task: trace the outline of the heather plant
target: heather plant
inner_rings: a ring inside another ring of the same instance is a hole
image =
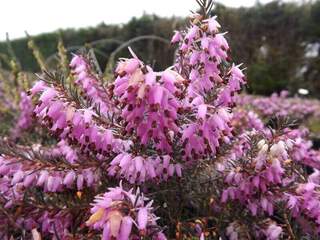
[[[278,94],[276,92],[269,97],[256,96],[248,95],[239,95],[237,99],[237,105],[240,107],[244,106],[251,109],[259,114],[262,119],[267,120],[273,117],[290,118],[301,123],[307,123],[309,119],[318,119],[320,114],[320,104],[319,100],[313,99],[306,99],[300,98],[296,96],[292,97],[289,97],[289,91],[283,91]]]
[[[1,138],[0,151],[0,239],[153,239],[157,240],[168,239],[317,239],[320,228],[320,204],[319,185],[320,155],[308,138],[308,131],[281,118],[267,125],[251,108],[236,108],[239,93],[247,81],[240,65],[233,64],[228,43],[215,16],[211,16],[213,1],[197,0],[202,10],[191,14],[188,28],[174,33],[172,44],[178,47],[175,64],[160,72],[156,72],[139,58],[139,54],[128,48],[132,58],[120,58],[114,72],[114,77],[105,81],[92,55],[88,53],[78,53],[73,55],[68,69],[61,63],[62,71],[51,72],[43,65],[43,72],[29,91],[21,93],[19,106],[21,110],[16,129],[9,136]],[[33,131],[38,138],[29,138],[23,133]],[[67,59],[61,50],[63,62]]]

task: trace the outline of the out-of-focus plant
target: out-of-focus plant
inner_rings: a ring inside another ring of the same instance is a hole
[[[296,121],[307,123],[309,118],[320,118],[320,101],[315,99],[309,99],[297,97],[297,96],[289,98],[289,92],[283,91],[279,94],[275,93],[268,97],[257,96],[249,95],[240,95],[237,100],[238,107],[244,106],[253,110],[259,114],[259,116],[265,120],[268,120],[273,117],[280,117],[284,118],[286,117]]]
[[[250,97],[239,100],[238,94],[247,81],[239,65],[233,64],[228,43],[215,16],[210,16],[214,1],[198,0],[201,11],[192,13],[188,27],[181,31],[176,31],[171,42],[178,47],[175,65],[157,73],[129,48],[131,58],[123,58],[119,60],[112,79],[105,82],[92,51],[73,55],[68,70],[66,66],[67,52],[60,41],[59,46],[59,71],[51,72],[43,65],[43,72],[30,90],[20,94],[20,115],[17,121],[18,128],[9,135],[1,137],[0,150],[0,239],[20,238],[35,239],[187,239],[316,239],[320,229],[320,200],[319,187],[320,153],[312,148],[312,144],[308,139],[308,130],[286,121],[285,117],[302,118],[308,114],[301,109],[278,107],[277,102],[284,104],[284,96],[275,96],[268,99],[268,110],[263,99],[257,100]],[[41,67],[41,54],[33,44],[32,49]],[[276,115],[279,120],[267,123],[264,119]],[[252,104],[247,107],[235,107],[240,101]],[[308,104],[297,100],[296,106]]]
[[[214,12],[218,15],[220,20],[228,31],[232,32],[233,37],[228,40],[233,50],[233,57],[240,62],[245,62],[248,69],[247,73],[249,80],[248,89],[250,93],[270,95],[275,91],[279,92],[284,89],[294,92],[301,88],[308,88],[312,97],[318,97],[320,91],[318,78],[320,69],[319,60],[319,26],[320,6],[319,1],[288,2],[279,0],[273,0],[264,5],[258,2],[253,6],[249,7],[233,8],[218,4],[214,7]],[[144,35],[154,35],[168,39],[173,29],[178,28],[184,24],[186,19],[176,18],[165,18],[146,14],[138,18],[132,18],[128,23],[121,25],[111,25],[101,24],[95,27],[80,29],[71,29],[61,30],[64,42],[68,50],[75,51],[74,49],[82,46],[87,43],[100,42],[93,47],[100,52],[97,57],[101,66],[105,66],[111,53],[119,46],[118,42],[125,42],[133,38]],[[142,41],[132,45],[146,63],[151,63],[155,60],[155,69],[159,70],[172,63],[173,49],[163,47],[162,43],[155,41]],[[31,71],[38,71],[39,67],[31,55],[27,45],[28,38],[12,40],[12,46],[24,70]],[[33,37],[34,41],[41,50],[45,59],[53,55],[56,51],[56,46],[58,41],[56,32],[52,32]],[[0,42],[0,52],[8,54],[6,42]],[[118,56],[128,56],[124,49]],[[114,41],[103,42],[107,39],[113,39]],[[3,65],[8,68],[8,64]]]

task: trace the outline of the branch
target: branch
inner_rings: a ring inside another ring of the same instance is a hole
[[[22,229],[15,221],[9,213],[0,205],[0,211],[4,213],[3,214],[7,217],[10,222],[16,229],[21,229],[22,231]]]
[[[289,221],[288,218],[287,214],[285,213],[283,214],[286,226],[288,230],[289,235],[291,240],[296,240],[296,238],[293,231]]]
[[[198,4],[200,6],[203,17],[206,18],[209,16],[212,9],[214,5],[214,1],[212,0],[196,0],[196,1]]]

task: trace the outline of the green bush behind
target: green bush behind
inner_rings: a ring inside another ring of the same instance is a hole
[[[299,87],[308,88],[314,96],[319,96],[320,90],[320,47],[318,51],[318,57],[306,58],[306,45],[311,44],[320,44],[320,1],[310,1],[302,3],[283,3],[278,0],[265,5],[257,3],[255,6],[247,8],[230,8],[217,3],[213,13],[219,16],[219,21],[223,26],[224,31],[232,32],[232,38],[228,39],[234,51],[232,55],[237,62],[246,64],[249,83],[248,92],[258,94],[267,94],[285,89],[295,93]],[[111,39],[124,42],[136,37],[146,35],[154,35],[167,39],[171,38],[173,30],[182,26],[184,20],[179,18],[165,18],[146,14],[139,18],[132,18],[128,23],[121,25],[111,25],[103,23],[95,27],[79,29],[65,29],[50,33],[42,34],[32,37],[46,59],[57,52],[58,37],[61,36],[66,47],[83,46],[101,39]],[[144,40],[132,44],[133,50],[146,62],[152,65],[158,70],[173,62],[174,47],[155,40]],[[40,70],[27,45],[28,38],[12,40],[11,44],[15,54],[21,65],[23,70],[34,72]],[[100,65],[104,67],[110,55],[119,45],[118,42],[109,42],[93,45],[95,49],[100,50],[96,54]],[[0,52],[10,56],[7,42],[0,42]],[[122,56],[128,56],[128,50],[123,50],[117,55]],[[5,62],[1,62],[3,67],[8,67]],[[76,48],[72,48],[70,52],[76,52]],[[102,51],[105,55],[100,54]]]

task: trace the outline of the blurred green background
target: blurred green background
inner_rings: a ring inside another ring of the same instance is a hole
[[[305,1],[301,3],[283,3],[277,0],[264,5],[257,3],[254,7],[242,8],[231,8],[219,4],[215,6],[214,13],[223,27],[223,31],[231,32],[227,37],[233,51],[232,56],[237,63],[245,63],[246,71],[249,80],[248,93],[268,95],[285,89],[294,94],[300,88],[310,89],[311,96],[316,97],[320,96],[320,1]],[[55,32],[33,36],[34,41],[42,52],[48,64],[54,66],[55,57],[59,37],[61,37],[68,51],[75,52],[84,45],[94,48],[100,65],[105,66],[111,55],[122,43],[140,36],[154,36],[161,37],[161,39],[140,38],[130,44],[139,57],[159,70],[173,63],[174,47],[169,44],[162,39],[170,40],[174,29],[182,27],[186,20],[179,18],[164,18],[153,15],[145,15],[140,18],[132,18],[128,23],[121,25],[111,25],[101,24],[95,27],[79,29],[66,29]],[[27,37],[9,42],[0,42],[0,62],[3,68],[9,69],[9,63],[5,60],[7,56],[15,55],[23,71],[35,72],[40,70],[27,43]],[[128,55],[128,49],[124,48],[117,52],[116,57]]]

